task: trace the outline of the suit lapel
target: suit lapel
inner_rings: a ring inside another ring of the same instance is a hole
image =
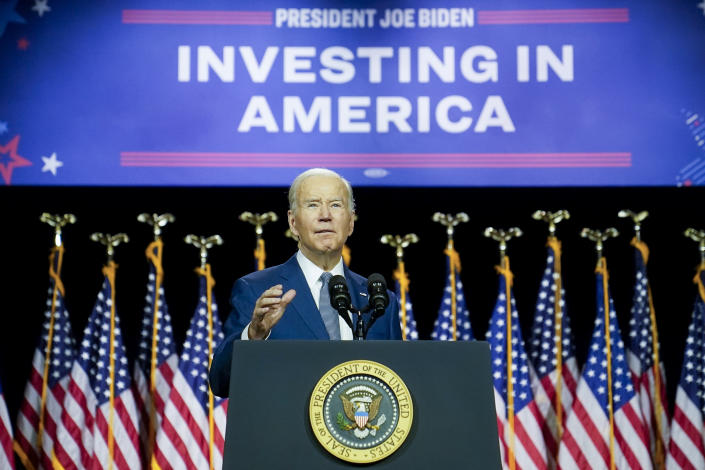
[[[296,289],[296,295],[287,308],[288,314],[296,314],[313,335],[315,339],[327,340],[329,337],[319,311],[313,298],[309,287],[301,269],[295,255],[285,263],[282,273],[283,283],[285,287],[285,291],[291,288]]]
[[[345,276],[353,305],[357,308],[361,310],[368,305],[367,288],[366,284],[363,282],[357,282],[354,276],[347,266],[344,266]]]

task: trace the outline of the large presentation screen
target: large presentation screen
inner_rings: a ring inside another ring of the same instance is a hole
[[[0,0],[0,174],[5,185],[285,186],[304,168],[325,167],[337,170],[356,185],[393,186],[705,186],[705,0],[652,0],[418,1],[201,1],[167,0],[114,1]]]

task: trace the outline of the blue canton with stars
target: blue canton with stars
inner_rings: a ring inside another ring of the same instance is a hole
[[[156,271],[154,265],[151,263],[147,289],[148,291],[145,298],[146,305],[144,311],[139,348],[139,365],[145,374],[146,378],[150,376],[150,367],[152,342],[155,294],[156,286]],[[156,347],[157,353],[157,367],[167,360],[170,357],[176,353],[176,348],[173,340],[172,325],[171,318],[168,312],[163,286],[159,286],[159,301],[157,315],[157,327],[156,331],[157,337]],[[156,246],[153,250],[157,251]]]
[[[538,375],[542,377],[556,369],[557,363],[557,343],[555,320],[555,299],[557,288],[557,279],[559,274],[554,271],[555,253],[553,248],[549,247],[545,270],[542,279],[537,300],[531,338],[528,349],[533,363]],[[565,291],[561,289],[560,298],[562,326],[562,357],[564,362],[575,355],[575,349],[569,317],[566,313],[565,306]]]
[[[447,274],[444,292],[438,316],[435,322],[432,334],[432,340],[453,340],[452,309],[451,261],[449,256],[447,256],[446,264],[447,268]],[[462,282],[458,272],[455,273],[456,295],[456,338],[459,340],[464,340],[468,341],[473,339],[472,330],[470,320],[470,315],[466,305]]]
[[[412,304],[408,290],[405,292],[406,304],[406,328],[404,329],[403,323],[401,326],[404,331],[404,333],[406,340],[417,340],[419,339],[416,322],[413,312]],[[398,280],[395,283],[395,292],[400,306],[401,306],[401,286]],[[403,315],[400,307],[400,318]]]
[[[636,275],[636,279],[633,296],[633,302],[631,311],[629,339],[630,343],[629,348],[632,353],[638,357],[641,365],[641,373],[653,367],[653,338],[652,331],[651,310],[649,305],[648,288],[648,281],[645,263],[641,251],[635,248]]]
[[[111,306],[111,287],[107,276],[104,281],[93,310],[84,331],[84,335],[77,361],[89,377],[91,388],[97,399],[99,407],[110,400],[111,373],[110,368]],[[131,381],[128,372],[128,364],[122,339],[119,317],[116,311],[114,321],[114,378],[115,382],[114,395],[116,397],[129,388]]]
[[[60,291],[57,291],[54,314],[54,318],[51,357],[51,361],[49,368],[48,386],[52,388],[64,377],[70,373],[76,354],[76,348],[72,333],[68,311],[66,310],[63,297]],[[43,324],[41,340],[37,348],[43,355],[47,348],[51,318],[51,307],[55,283],[52,279],[51,285],[48,291],[47,309],[45,312],[45,320]]]
[[[700,295],[698,295],[693,309],[692,318],[688,331],[679,386],[686,392],[690,400],[705,414],[705,303]],[[705,283],[705,271],[699,273],[702,282]]]
[[[486,336],[491,348],[492,368],[494,384],[495,389],[500,392],[503,399],[508,405],[507,388],[507,340],[506,307],[507,303],[506,294],[506,279],[504,275],[499,276],[499,293]],[[520,329],[518,313],[516,309],[513,293],[511,293],[511,317],[512,377],[514,404],[515,413],[517,413],[533,400],[533,395],[531,390],[527,355],[525,351]]]
[[[589,349],[589,354],[582,375],[602,408],[603,412],[608,416],[608,396],[606,342],[604,322],[604,299],[603,274],[597,273],[597,314],[595,322],[595,327]],[[613,408],[615,413],[624,405],[628,403],[635,394],[626,360],[624,347],[612,299],[608,287],[609,303],[609,328],[611,343],[611,356]]]
[[[209,327],[207,303],[207,286],[205,276],[200,275],[199,302],[187,332],[179,364],[180,371],[189,385],[199,402],[207,413],[208,407],[208,394],[209,388],[208,383],[209,351],[208,341],[209,335]],[[213,333],[212,350],[216,349],[219,344],[224,338],[215,300],[213,298],[211,304]],[[215,406],[219,405],[224,399],[214,396],[214,402]]]

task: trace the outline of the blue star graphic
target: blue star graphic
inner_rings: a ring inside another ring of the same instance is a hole
[[[20,23],[26,23],[25,19],[16,12],[15,8],[19,0],[15,0],[10,2],[0,1],[0,38],[4,34],[7,24],[11,22]]]
[[[0,135],[1,135],[8,132],[8,123],[4,121],[0,121]]]

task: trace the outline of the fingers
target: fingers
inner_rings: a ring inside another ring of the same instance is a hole
[[[264,291],[256,301],[255,306],[250,324],[249,334],[251,338],[261,338],[266,337],[271,329],[280,319],[284,313],[286,308],[296,294],[295,290],[291,289],[283,294],[283,285],[275,285]]]

